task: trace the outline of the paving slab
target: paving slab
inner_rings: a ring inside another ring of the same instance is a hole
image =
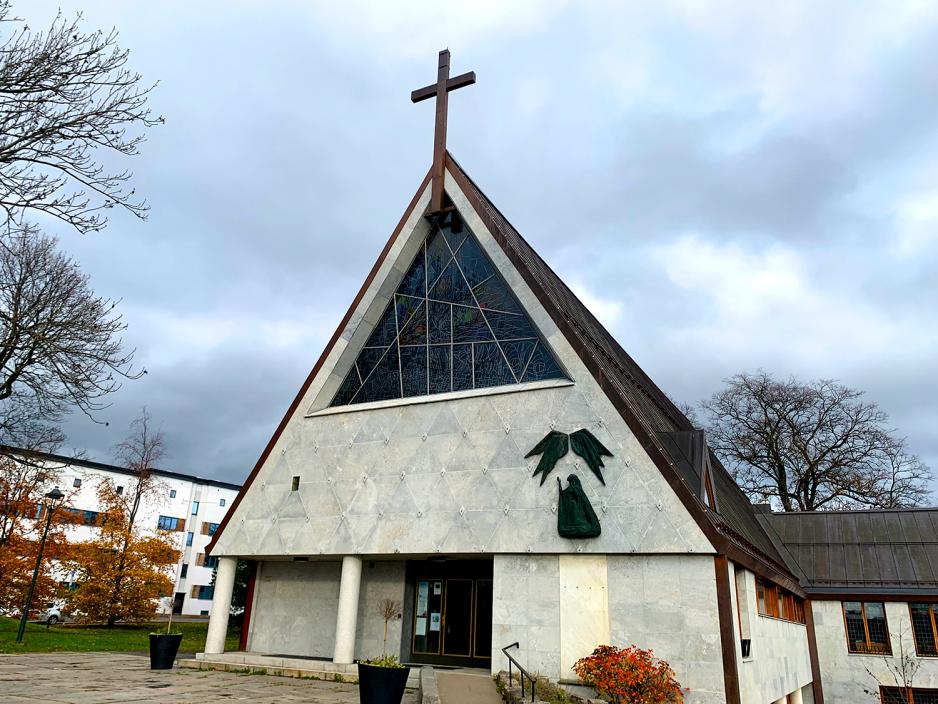
[[[138,654],[114,653],[37,653],[31,654],[0,655],[0,702],[14,704],[118,704],[130,702],[142,704],[216,704],[238,702],[257,704],[303,703],[308,704],[358,704],[358,687],[352,684],[262,675],[250,675],[227,672],[176,669],[164,671],[150,671],[148,657]],[[419,698],[416,693],[407,693],[404,704],[418,704]]]
[[[441,704],[503,704],[503,700],[497,691],[491,676],[488,672],[449,672],[437,669],[436,674],[437,685]]]

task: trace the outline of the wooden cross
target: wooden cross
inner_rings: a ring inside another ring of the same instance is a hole
[[[447,48],[439,53],[438,74],[437,82],[412,92],[411,97],[412,102],[416,103],[432,97],[436,97],[436,112],[433,162],[430,213],[439,213],[443,206],[443,183],[445,163],[448,92],[476,83],[475,73],[471,71],[449,79],[450,53]]]

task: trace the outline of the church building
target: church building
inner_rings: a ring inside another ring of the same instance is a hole
[[[437,116],[434,162],[344,317],[293,401],[209,546],[219,565],[204,661],[258,663],[313,658],[338,668],[387,651],[405,663],[506,669],[505,648],[528,670],[558,681],[577,681],[571,666],[600,644],[648,648],[672,666],[690,704],[873,701],[862,689],[881,690],[865,668],[881,674],[884,702],[935,702],[938,680],[934,603],[938,600],[938,513],[928,511],[777,515],[750,503],[696,429],[501,213],[445,148],[447,93],[475,81],[472,73],[449,79],[449,52],[441,52],[438,82],[411,94],[414,101],[435,97]],[[236,560],[253,565],[240,654],[222,652]],[[877,663],[899,652],[900,629],[922,665],[914,689],[902,690]],[[386,635],[380,605],[389,598],[402,604]]]

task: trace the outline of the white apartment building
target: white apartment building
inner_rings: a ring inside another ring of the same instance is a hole
[[[208,616],[212,601],[212,574],[217,558],[206,557],[206,547],[238,493],[240,485],[155,468],[152,473],[159,478],[161,485],[156,495],[148,497],[140,510],[137,524],[154,531],[161,528],[177,532],[180,557],[174,568],[175,587],[172,600],[167,599],[160,607],[160,612],[167,612],[171,606],[174,614]],[[80,520],[68,528],[70,541],[90,540],[96,530],[96,519],[100,509],[97,492],[100,481],[110,478],[119,489],[134,480],[132,471],[118,466],[46,453],[31,453],[34,458],[40,458],[59,471],[59,486],[66,496],[62,510],[73,512]],[[62,578],[71,581],[72,574]]]

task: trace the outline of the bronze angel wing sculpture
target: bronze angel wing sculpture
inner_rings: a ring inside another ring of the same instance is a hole
[[[541,485],[543,485],[548,475],[554,468],[558,460],[566,455],[569,449],[584,459],[591,470],[605,486],[605,482],[601,470],[605,466],[601,457],[612,455],[591,432],[585,429],[580,429],[569,435],[559,431],[551,431],[524,457],[529,457],[540,454],[541,457],[535,470],[533,477],[541,473]]]

